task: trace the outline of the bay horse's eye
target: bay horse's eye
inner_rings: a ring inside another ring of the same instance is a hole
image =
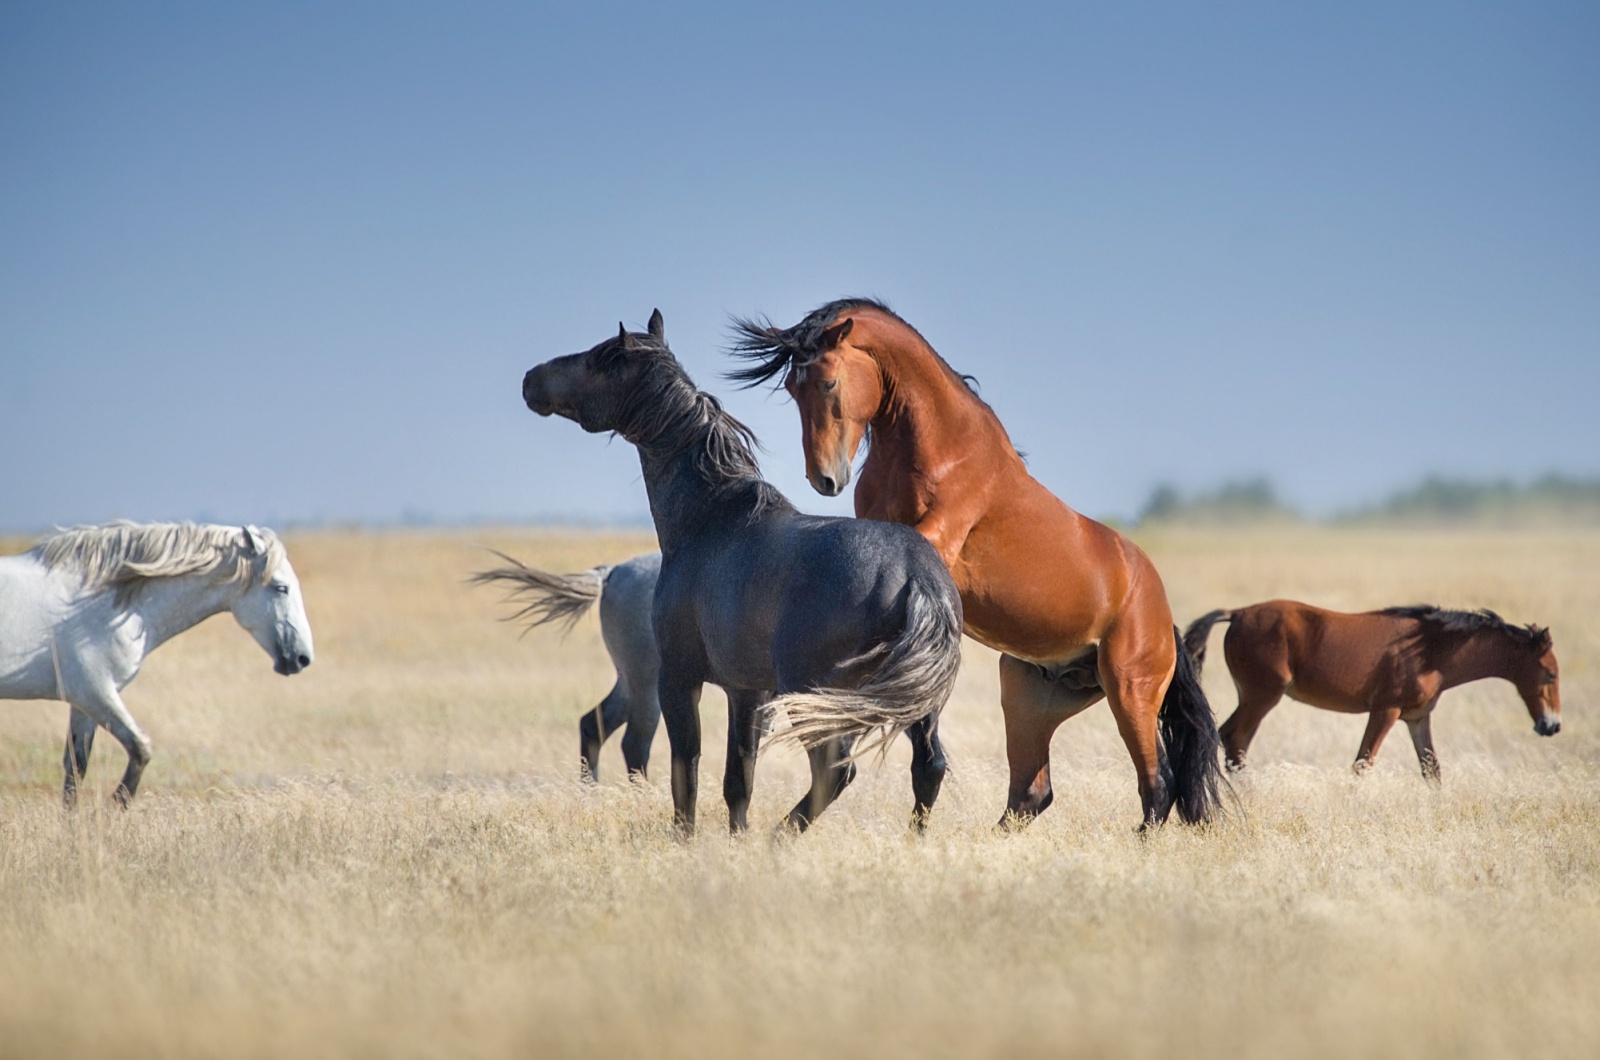
[[[1554,684],[1557,680],[1557,674],[1553,671],[1545,668],[1542,673],[1543,681],[1546,684]]]
[[[825,392],[831,392],[838,388],[838,379],[829,379],[823,381],[821,384],[821,389]]]

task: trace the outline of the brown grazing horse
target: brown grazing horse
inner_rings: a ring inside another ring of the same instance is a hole
[[[1074,511],[1032,478],[996,415],[911,326],[875,300],[851,299],[826,304],[789,329],[737,319],[734,355],[753,362],[729,374],[748,387],[779,378],[798,404],[808,480],[822,495],[839,495],[849,481],[854,454],[869,435],[871,441],[854,497],[857,516],[912,525],[933,544],[950,569],[962,599],[967,634],[1001,652],[1000,679],[1010,777],[1005,825],[1024,824],[1052,802],[1049,750],[1052,735],[1062,722],[1106,697],[1136,770],[1145,828],[1161,823],[1175,805],[1183,821],[1208,821],[1217,809],[1221,779],[1215,721],[1181,646],[1161,579],[1146,555],[1123,535]]]
[[[1561,728],[1558,666],[1548,628],[1510,625],[1492,611],[1448,611],[1427,604],[1354,614],[1331,611],[1288,600],[1274,600],[1231,611],[1215,610],[1192,623],[1183,637],[1198,673],[1203,665],[1208,634],[1217,622],[1231,623],[1224,641],[1225,659],[1239,693],[1239,707],[1220,728],[1229,770],[1242,769],[1248,747],[1264,716],[1285,696],[1325,709],[1370,716],[1353,768],[1359,773],[1369,768],[1395,720],[1406,721],[1425,777],[1437,781],[1440,771],[1431,736],[1431,715],[1443,690],[1488,677],[1505,678],[1517,688],[1540,736],[1553,736]]]

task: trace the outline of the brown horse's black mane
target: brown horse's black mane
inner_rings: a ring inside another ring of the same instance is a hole
[[[1468,610],[1446,610],[1430,603],[1386,608],[1379,612],[1383,615],[1415,619],[1441,633],[1471,633],[1483,631],[1495,631],[1503,633],[1515,641],[1542,651],[1551,647],[1551,637],[1548,629],[1534,624],[1520,626],[1508,622],[1491,609]]]
[[[732,322],[733,334],[729,352],[735,357],[752,363],[725,373],[726,378],[746,388],[766,383],[781,385],[782,375],[791,365],[803,366],[818,354],[823,333],[842,315],[851,310],[874,309],[887,315],[915,334],[943,365],[962,381],[976,395],[979,390],[974,376],[955,372],[916,329],[881,301],[873,298],[855,297],[834,300],[810,312],[798,323],[787,329],[776,328],[768,318],[733,317]]]

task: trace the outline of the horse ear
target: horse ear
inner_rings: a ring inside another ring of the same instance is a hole
[[[619,321],[619,333],[618,338],[624,350],[633,348],[634,343],[630,334],[623,323]]]
[[[1534,642],[1535,648],[1542,653],[1551,649],[1553,641],[1549,628],[1531,624],[1528,628]]]
[[[648,333],[656,340],[664,343],[664,319],[658,307],[652,313],[647,326]]]
[[[266,550],[265,543],[258,528],[251,525],[241,527],[244,543],[244,550],[247,555],[255,556],[263,554]]]
[[[823,350],[833,349],[849,335],[853,327],[853,318],[847,317],[841,322],[823,331],[819,339],[819,347]]]

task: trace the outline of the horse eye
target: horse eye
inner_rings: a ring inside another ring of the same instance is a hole
[[[1544,681],[1548,684],[1552,684],[1556,682],[1557,678],[1557,674],[1553,671],[1546,669],[1543,672]]]
[[[289,594],[289,585],[280,583],[272,586],[274,592],[281,594]]]
[[[836,389],[838,385],[838,379],[830,379],[822,382],[821,385],[821,389],[825,392],[830,392]]]

